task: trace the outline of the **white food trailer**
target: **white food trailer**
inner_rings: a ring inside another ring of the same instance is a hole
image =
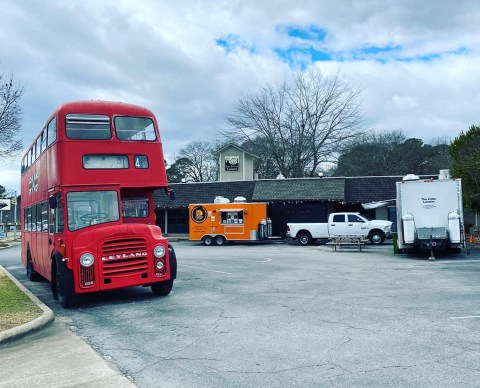
[[[463,227],[463,213],[461,179],[451,179],[448,170],[441,170],[438,179],[421,179],[417,176],[412,174],[405,176],[402,181],[396,183],[396,193],[398,244],[398,253],[411,249],[430,249],[430,259],[434,259],[434,250],[441,249],[453,249],[458,250],[464,247],[465,239]]]

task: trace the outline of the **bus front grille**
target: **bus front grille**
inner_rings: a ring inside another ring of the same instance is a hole
[[[93,265],[89,267],[85,267],[81,265],[80,268],[80,282],[82,287],[85,288],[93,287],[94,283],[94,267]]]
[[[122,239],[117,239],[103,242],[101,249],[103,276],[107,278],[125,276],[146,273],[148,270],[148,261],[147,242],[142,238],[126,238]]]

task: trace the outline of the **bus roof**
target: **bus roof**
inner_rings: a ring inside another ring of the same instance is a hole
[[[83,101],[73,101],[64,103],[58,106],[55,112],[62,114],[69,113],[76,113],[105,114],[109,115],[116,114],[123,114],[135,112],[136,115],[150,116],[154,116],[153,112],[150,110],[141,106],[122,102],[105,101],[97,100],[87,100]]]

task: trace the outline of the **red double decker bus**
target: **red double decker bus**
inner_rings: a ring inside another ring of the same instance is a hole
[[[79,294],[104,291],[133,286],[150,286],[155,296],[170,294],[177,271],[176,254],[155,222],[153,191],[163,188],[169,195],[162,146],[155,116],[149,109],[129,104],[99,101],[80,101],[67,103],[58,107],[22,159],[21,173],[22,235],[22,261],[30,280],[36,280],[40,275],[50,281],[53,295],[65,308],[71,306]]]

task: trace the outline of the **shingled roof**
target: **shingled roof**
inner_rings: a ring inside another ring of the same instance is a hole
[[[154,196],[155,207],[164,208],[176,208],[187,207],[191,204],[200,203],[213,203],[216,196],[223,196],[233,202],[234,198],[240,196],[245,197],[247,201],[252,201],[253,192],[256,181],[231,181],[227,182],[203,182],[170,184],[168,189],[173,189],[175,193],[175,200],[170,200],[166,195],[163,189],[155,191]]]
[[[260,180],[256,182],[253,194],[253,201],[270,201],[293,200],[333,200],[344,201],[344,194],[345,178],[297,178],[295,179]]]
[[[352,203],[364,203],[394,199],[396,198],[396,182],[400,182],[404,176],[366,176],[364,177],[351,177],[345,178],[345,201]],[[420,179],[437,179],[439,175],[421,175]]]
[[[176,200],[170,200],[163,190],[156,191],[154,195],[155,206],[159,208],[181,208],[196,203],[213,203],[216,196],[222,196],[232,201],[238,196],[245,197],[247,201],[259,202],[290,201],[294,200],[307,201],[343,201],[351,203],[364,203],[396,199],[396,188],[395,183],[402,180],[402,176],[371,176],[369,177],[336,177],[314,178],[301,178],[265,180],[218,182],[188,183],[177,183],[168,186],[175,190]],[[437,176],[421,176],[422,179]]]
[[[375,177],[350,177],[345,179],[345,201],[352,203],[362,203],[387,200],[396,198],[396,187],[395,183],[402,180],[402,177],[396,176],[377,176]]]

